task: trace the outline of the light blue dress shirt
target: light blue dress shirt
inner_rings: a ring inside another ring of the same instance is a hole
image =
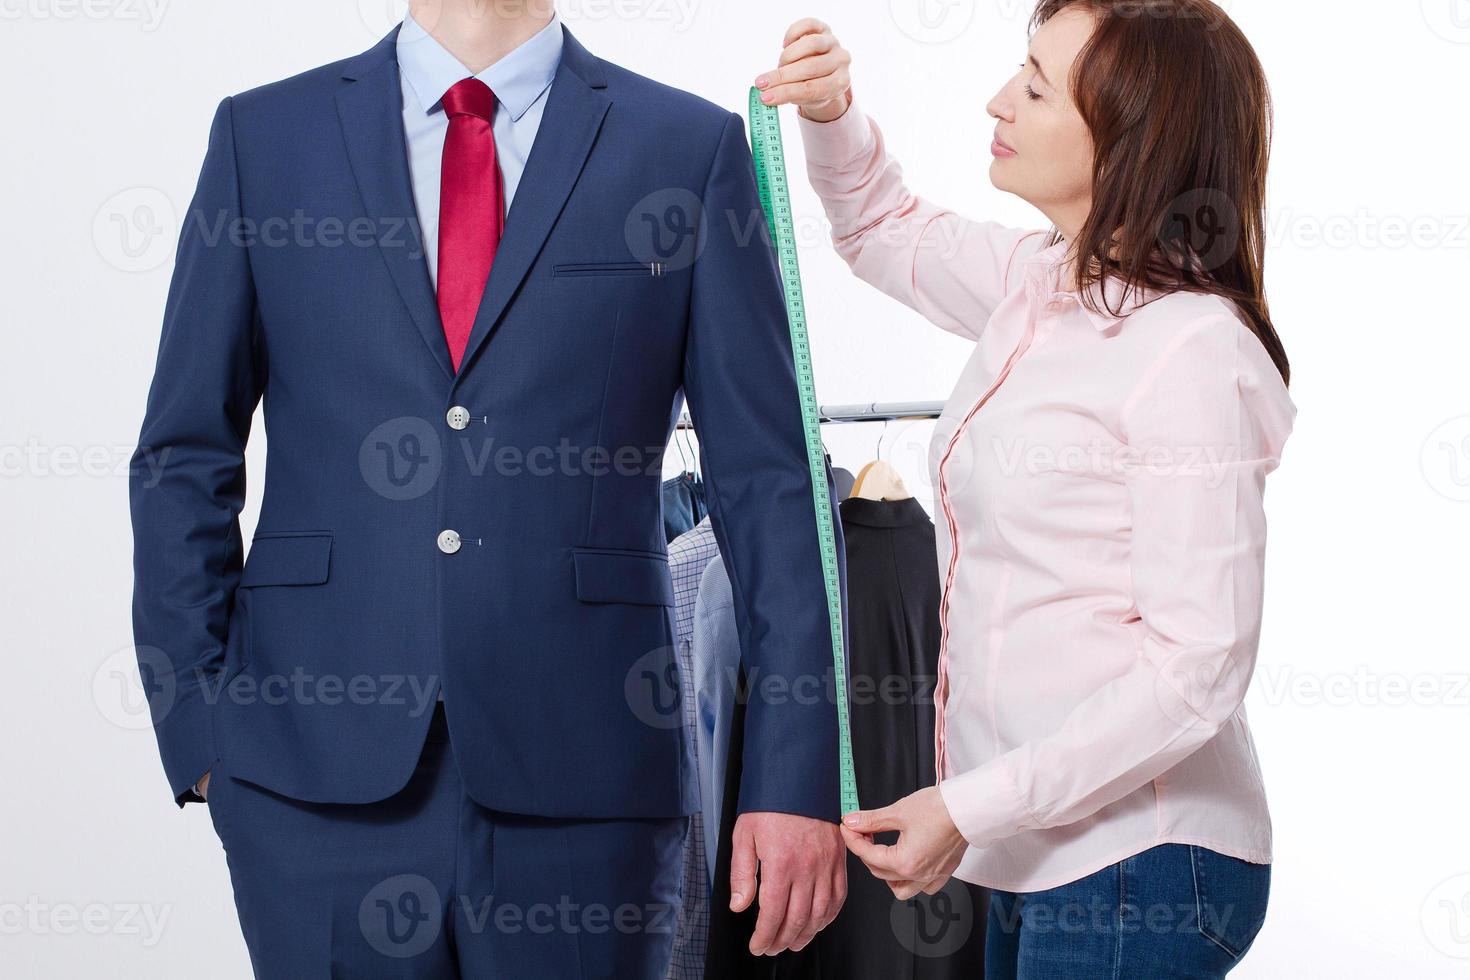
[[[396,44],[403,96],[403,118],[413,191],[431,281],[437,290],[437,245],[439,221],[441,162],[449,122],[439,102],[450,87],[473,74],[409,15],[405,16]],[[505,207],[508,212],[539,128],[550,89],[561,60],[563,37],[560,18],[555,13],[544,28],[476,76],[495,93],[498,101],[493,127],[498,162],[502,175]]]
[[[703,823],[710,841],[718,841],[724,804],[723,791],[730,750],[731,731],[741,657],[741,647],[728,571],[722,559],[717,558],[706,563],[694,607],[691,655],[698,720],[696,730],[696,756],[699,774]],[[707,846],[705,855],[709,880],[713,883],[717,861],[717,846]]]

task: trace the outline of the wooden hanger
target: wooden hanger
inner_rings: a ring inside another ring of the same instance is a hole
[[[882,501],[911,499],[912,495],[906,488],[897,470],[886,461],[879,459],[866,464],[858,474],[850,497]]]
[[[887,427],[886,420],[880,433],[876,453],[877,458],[863,467],[857,475],[850,498],[859,498],[879,501],[911,499],[912,495],[905,486],[897,469],[881,458],[882,439]]]

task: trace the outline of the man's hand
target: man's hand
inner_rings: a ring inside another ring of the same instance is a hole
[[[920,891],[933,895],[942,888],[958,866],[968,845],[954,824],[938,788],[931,786],[909,795],[887,807],[871,811],[854,811],[845,815],[841,831],[848,848],[862,860],[875,877],[885,881],[899,900],[908,900]],[[899,840],[891,846],[873,843],[873,834],[884,831],[899,831]]]
[[[210,777],[212,770],[199,779],[195,785],[196,792],[207,802],[207,793]]]
[[[836,917],[847,896],[846,858],[838,825],[798,815],[775,812],[749,812],[739,815],[734,829],[731,871],[731,910],[744,911],[756,897],[759,866],[759,916],[749,947],[753,955],[774,955],[787,949],[800,950]]]

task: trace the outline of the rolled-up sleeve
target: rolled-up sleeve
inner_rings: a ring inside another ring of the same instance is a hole
[[[1122,407],[1120,421],[1128,451],[1120,461],[1131,517],[1129,564],[1135,610],[1123,627],[1132,630],[1138,650],[1134,665],[1076,705],[1052,734],[1018,745],[982,766],[940,781],[939,788],[956,826],[969,842],[980,848],[1017,833],[1078,822],[1171,769],[1214,737],[1232,718],[1244,699],[1256,661],[1262,611],[1266,525],[1263,503],[1265,476],[1277,467],[1296,412],[1283,382],[1256,337],[1241,322],[1221,313],[1185,325],[1149,366]]]
[[[855,99],[843,115],[830,122],[819,122],[797,115],[809,180],[819,196],[832,227],[832,245],[858,277],[911,308],[942,329],[976,341],[992,313],[1008,292],[1008,279],[1019,274],[1018,258],[1041,247],[1046,231],[1013,228],[994,221],[974,221],[910,192],[898,161],[888,154],[881,130]]]

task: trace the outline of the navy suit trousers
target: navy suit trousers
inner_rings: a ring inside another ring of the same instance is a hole
[[[440,704],[414,774],[402,791],[376,803],[352,804],[300,802],[231,775],[224,759],[210,778],[208,807],[227,855],[239,918],[257,978],[309,980],[313,978],[616,978],[622,980],[663,980],[679,911],[679,857],[688,817],[615,819],[556,818],[510,814],[483,807],[465,794]]]

